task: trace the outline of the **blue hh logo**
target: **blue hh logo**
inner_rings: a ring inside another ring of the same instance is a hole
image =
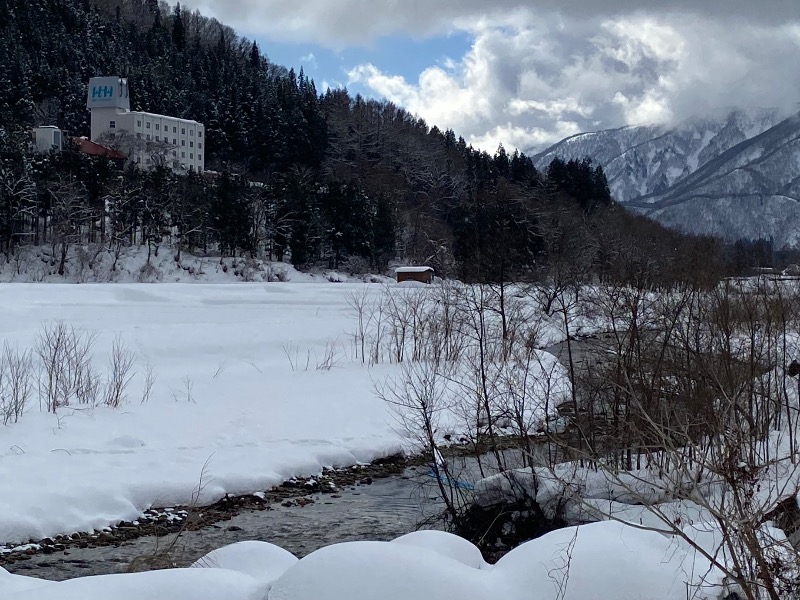
[[[112,98],[114,90],[113,86],[94,86],[92,89],[92,99],[103,98]]]

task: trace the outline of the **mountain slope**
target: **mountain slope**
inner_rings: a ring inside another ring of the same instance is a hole
[[[728,238],[774,238],[776,247],[800,246],[800,116],[792,116],[766,131],[731,148],[712,159],[695,172],[685,177],[663,192],[644,196],[627,203],[666,224],[697,233],[710,233]]]
[[[673,128],[658,126],[631,127],[573,136],[549,148],[533,158],[539,168],[545,168],[556,155],[566,159],[590,156],[604,167],[613,196],[625,205],[649,215],[665,224],[685,231],[718,235],[729,239],[773,237],[777,248],[800,245],[800,141],[800,121],[797,117],[781,120],[779,112],[773,109],[736,109],[722,115],[689,119]]]

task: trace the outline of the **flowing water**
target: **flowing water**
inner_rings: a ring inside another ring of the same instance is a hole
[[[276,544],[301,557],[319,548],[333,543],[358,540],[389,540],[417,529],[421,523],[440,510],[433,479],[429,477],[427,467],[409,468],[403,475],[377,479],[370,485],[358,485],[342,491],[340,499],[318,494],[313,496],[315,502],[302,507],[273,505],[272,510],[246,510],[231,519],[200,530],[183,532],[169,554],[178,566],[187,566],[211,550],[237,541],[260,540]],[[118,547],[74,548],[48,555],[35,555],[29,560],[13,563],[5,567],[9,572],[55,580],[62,580],[82,576],[126,572],[134,559],[151,556],[166,546],[174,536],[163,538],[147,536],[124,543]]]

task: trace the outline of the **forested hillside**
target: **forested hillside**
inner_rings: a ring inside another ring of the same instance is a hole
[[[486,281],[540,276],[562,263],[571,270],[602,275],[644,273],[649,280],[678,276],[701,244],[707,256],[716,257],[719,249],[712,240],[680,237],[642,219],[634,218],[613,205],[604,173],[589,160],[554,161],[541,173],[526,155],[499,148],[494,155],[475,150],[452,131],[442,131],[389,102],[350,96],[347,90],[318,91],[309,77],[269,62],[268,50],[238,36],[229,27],[190,11],[149,0],[0,0],[0,244],[8,261],[23,244],[50,245],[53,266],[62,274],[68,253],[77,245],[100,244],[117,253],[126,245],[145,244],[155,252],[168,245],[178,261],[183,250],[213,255],[250,254],[306,267],[315,265],[354,270],[384,270],[390,260],[431,264],[441,274]],[[70,151],[48,156],[31,154],[27,137],[31,126],[58,123],[72,135],[89,135],[85,101],[88,78],[99,75],[121,75],[129,79],[132,109],[195,119],[207,127],[206,167],[220,176],[177,175],[163,170],[141,172],[130,166],[122,172],[107,160]]]

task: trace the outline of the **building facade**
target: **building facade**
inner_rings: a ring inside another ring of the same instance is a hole
[[[32,129],[32,137],[34,146],[38,152],[45,152],[55,151],[60,152],[63,148],[63,134],[60,128],[53,126],[39,126]]]
[[[433,283],[434,269],[428,266],[405,266],[395,268],[396,279],[399,284],[406,281],[414,281],[429,284]]]
[[[205,168],[205,127],[197,121],[138,111],[130,111],[130,104],[127,80],[119,77],[97,77],[89,79],[87,107],[91,112],[91,141],[114,148],[124,154],[137,165],[145,169],[160,166],[167,166],[178,172],[187,171],[203,172]]]

